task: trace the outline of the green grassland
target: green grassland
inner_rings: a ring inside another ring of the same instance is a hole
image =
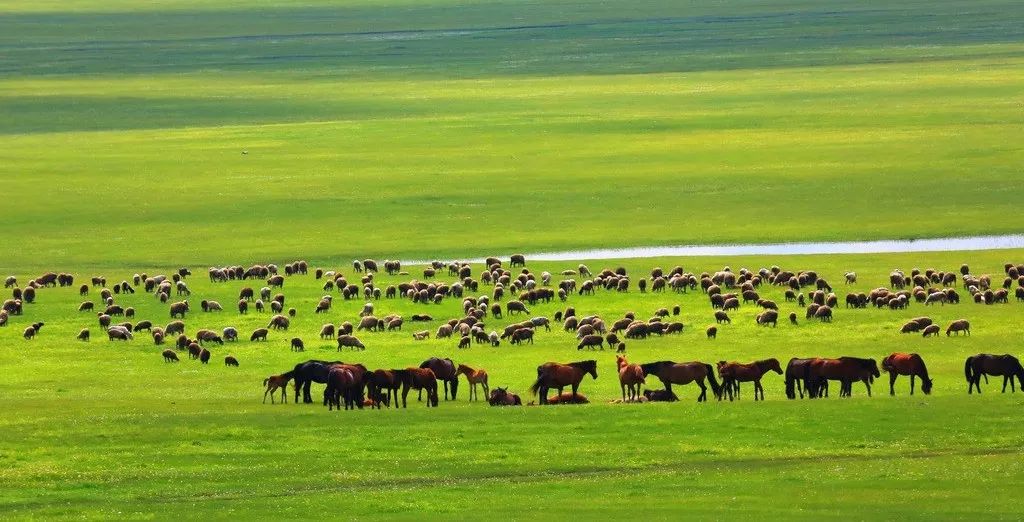
[[[187,328],[236,326],[245,336],[269,317],[231,311],[241,283],[209,284],[205,266],[302,259],[348,273],[352,258],[448,259],[593,247],[930,237],[1019,232],[1024,89],[1024,5],[1010,0],[846,2],[741,0],[711,1],[266,0],[54,1],[0,0],[0,273],[23,281],[50,269],[119,280],[192,266],[193,302],[214,298],[230,309],[220,314],[191,313]],[[934,395],[909,397],[905,378],[892,399],[883,378],[870,399],[858,385],[851,400],[786,401],[780,377],[766,379],[767,400],[697,404],[693,387],[680,388],[681,403],[620,405],[611,352],[578,354],[571,333],[541,332],[533,346],[456,350],[454,340],[412,342],[409,332],[363,334],[366,352],[340,354],[315,338],[322,322],[352,320],[363,301],[339,301],[327,317],[312,314],[322,284],[309,276],[290,278],[283,290],[299,312],[289,333],[272,333],[270,342],[213,347],[214,364],[165,364],[145,335],[125,344],[107,342],[90,314],[77,314],[77,289],[48,289],[0,334],[0,518],[181,519],[297,518],[668,519],[1015,519],[1023,480],[1020,395],[1000,394],[996,382],[970,397],[962,376],[963,357],[980,352],[1021,354],[1021,303],[837,311],[834,323],[758,328],[747,305],[713,342],[703,337],[712,314],[703,294],[605,294],[568,300],[582,313],[614,318],[631,309],[643,318],[663,306],[682,305],[683,335],[628,343],[631,360],[729,360],[850,355],[880,358],[896,350],[922,353],[936,381]],[[591,406],[498,409],[458,399],[439,408],[329,413],[318,405],[262,405],[261,380],[307,358],[340,358],[376,368],[414,365],[433,355],[488,369],[492,384],[525,393],[537,363],[597,357],[600,379],[582,384]],[[590,261],[591,268],[622,265],[638,278],[657,265],[695,271],[768,266],[818,270],[843,294],[842,273],[859,272],[858,291],[883,285],[893,267],[954,269],[968,261],[975,273],[1001,274],[1003,262],[1024,260],[1024,251],[924,254]],[[900,323],[925,312],[942,324],[962,316],[974,324],[972,337],[927,339],[897,334]],[[383,299],[379,312],[450,318],[461,314],[457,300],[429,306]],[[142,292],[117,298],[157,324],[168,320],[166,307]],[[36,341],[20,338],[26,324],[46,322]],[[559,271],[576,263],[530,263],[530,269]],[[291,335],[307,341],[305,355],[288,351]],[[93,328],[92,343],[72,340],[85,325]],[[565,305],[551,302],[531,311],[548,316]],[[228,352],[242,360],[239,369],[219,364]]]
[[[0,392],[5,398],[0,503],[6,515],[36,517],[222,518],[276,515],[294,519],[327,506],[344,518],[485,516],[500,519],[532,519],[544,515],[675,518],[856,516],[860,518],[1014,518],[1021,481],[1021,394],[999,394],[997,379],[979,395],[968,396],[962,374],[963,358],[977,352],[1023,353],[1019,330],[1022,304],[915,306],[906,311],[838,309],[832,325],[805,321],[772,329],[754,325],[755,307],[743,306],[715,340],[706,340],[703,329],[714,320],[702,292],[653,294],[605,292],[532,307],[532,315],[550,315],[569,304],[581,313],[616,318],[629,309],[646,318],[658,308],[680,304],[684,334],[627,343],[630,360],[750,360],[773,357],[854,355],[879,359],[896,350],[922,353],[936,384],[933,394],[909,396],[906,378],[897,382],[897,397],[889,397],[885,374],[869,399],[859,383],[851,399],[787,401],[781,376],[766,375],[767,402],[753,403],[748,385],[742,401],[698,404],[694,386],[677,388],[682,402],[670,404],[610,404],[619,394],[612,351],[578,353],[574,336],[559,329],[538,333],[535,346],[458,349],[453,339],[412,342],[408,323],[403,332],[359,333],[368,350],[338,353],[332,342],[316,339],[321,323],[355,319],[363,300],[340,300],[326,316],[312,313],[322,285],[310,275],[288,278],[283,290],[298,313],[289,332],[272,333],[267,343],[240,342],[210,347],[215,357],[208,367],[189,360],[167,365],[144,333],[129,344],[105,341],[91,313],[77,314],[78,288],[45,289],[24,315],[0,331]],[[340,359],[383,368],[412,366],[433,355],[489,370],[492,386],[508,386],[526,396],[537,363],[597,358],[599,379],[586,378],[580,390],[593,401],[591,405],[500,409],[468,402],[465,382],[458,399],[431,410],[414,400],[407,410],[328,412],[319,405],[262,405],[261,379],[308,358]],[[1001,274],[1002,263],[1024,258],[1024,250],[973,253],[626,260],[589,263],[593,269],[623,265],[638,279],[655,265],[698,271],[777,264],[790,269],[816,269],[842,292],[882,286],[893,267],[954,270],[967,261],[975,273]],[[905,319],[927,314],[941,324],[963,316],[973,323],[972,337],[927,339],[897,333]],[[437,319],[424,327],[434,330],[441,320],[461,315],[458,299],[431,306],[384,298],[377,303],[378,315],[428,313]],[[268,314],[190,313],[187,329],[236,327],[244,334],[267,323]],[[210,298],[232,304],[244,282],[211,284],[202,273],[189,279],[193,301]],[[168,322],[166,306],[143,292],[117,299],[138,309],[138,319]],[[783,300],[781,288],[763,288],[761,293],[782,303],[782,313],[801,310]],[[37,340],[19,338],[26,323],[46,322]],[[574,267],[576,263],[529,263],[536,272]],[[294,335],[306,340],[307,353],[291,353],[287,341]],[[91,327],[95,339],[88,344],[72,340],[81,327]],[[240,368],[224,368],[220,359],[229,352],[241,360]],[[841,285],[841,273],[857,269],[859,284]],[[129,270],[103,274],[112,280],[131,276]],[[382,285],[408,278],[379,276]],[[497,330],[511,319],[488,321]]]
[[[1014,2],[875,2],[823,5],[819,2],[395,2],[225,2],[180,3],[4,2],[0,5],[0,187],[5,241],[0,246],[0,269],[43,269],[55,262],[77,267],[163,264],[166,260],[212,265],[226,258],[255,261],[301,256],[337,261],[366,256],[415,259],[612,246],[912,237],[1021,232],[1014,215],[1024,188],[1020,162],[1024,81],[1021,4]]]

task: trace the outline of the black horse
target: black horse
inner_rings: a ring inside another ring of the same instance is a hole
[[[978,354],[965,359],[965,376],[969,386],[969,395],[975,389],[981,394],[980,382],[983,376],[987,380],[987,375],[1004,377],[1002,392],[1004,393],[1008,383],[1011,388],[1011,392],[1015,392],[1014,383],[1014,377],[1020,382],[1021,389],[1024,390],[1024,369],[1018,359],[1008,354],[1001,355],[987,354]]]
[[[303,394],[303,402],[307,404],[313,403],[310,392],[311,384],[315,382],[323,384],[327,383],[330,367],[337,364],[344,364],[340,361],[333,361],[309,360],[296,365],[293,370],[295,391],[295,402],[298,403],[300,388]],[[325,397],[324,405],[327,405]]]
[[[457,391],[459,382],[456,366],[451,359],[447,358],[442,359],[433,357],[420,364],[419,369],[428,368],[433,371],[437,380],[442,381],[445,394],[445,399],[449,401],[449,389],[450,391],[450,400],[456,400]],[[420,400],[422,400],[422,390],[420,390]]]

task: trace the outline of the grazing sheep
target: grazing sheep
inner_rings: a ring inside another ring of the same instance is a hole
[[[321,339],[333,339],[335,336],[335,326],[332,324],[326,324],[322,326],[319,335]]]
[[[227,355],[224,359],[225,366],[239,367],[239,363],[238,361],[235,357],[231,355]]]
[[[959,335],[960,332],[965,332],[965,335],[970,336],[970,323],[966,320],[960,319],[951,322],[948,326],[946,330],[946,335],[949,336],[953,334]]]
[[[623,342],[619,342],[616,347],[616,353],[620,354],[626,352],[626,344]]]
[[[236,328],[232,327],[225,327],[222,332],[223,339],[224,341],[233,342],[237,341],[238,337],[238,332]]]
[[[714,315],[717,323],[720,324],[724,323],[731,324],[731,320],[726,312],[722,311],[716,311]]]
[[[923,326],[915,320],[911,320],[906,323],[901,327],[900,332],[902,334],[911,333],[915,333],[921,330]]]
[[[90,340],[90,333],[89,329],[82,329],[78,335],[77,334],[77,339],[81,341],[86,342]]]
[[[196,337],[197,341],[201,344],[208,342],[214,342],[218,344],[223,345],[223,339],[218,335],[214,332],[210,330],[203,329],[196,332]]]
[[[189,310],[189,305],[187,300],[180,302],[174,303],[170,305],[170,317],[172,318],[179,317],[183,319]]]
[[[269,330],[265,328],[261,328],[254,330],[250,337],[250,341],[254,342],[258,340],[261,341],[267,341],[267,337],[269,332]]]
[[[163,358],[166,363],[175,362],[179,362],[177,355],[174,350],[169,349],[165,349],[162,353]]]
[[[358,338],[348,335],[344,335],[337,338],[338,350],[339,352],[344,347],[350,347],[354,349],[365,350],[365,347]]]
[[[199,355],[199,359],[202,364],[208,364],[211,356],[211,352],[205,348],[202,348]]]
[[[940,332],[940,326],[932,324],[924,328],[922,336],[926,338],[933,336],[937,336]]]
[[[412,335],[412,336],[414,340],[424,340],[429,339],[431,333],[427,330],[421,330],[423,331],[415,332]]]
[[[111,326],[107,331],[109,340],[112,341],[117,340],[124,341],[128,341],[133,339],[133,335],[128,329],[121,326]]]
[[[301,339],[296,337],[291,339],[290,344],[292,351],[300,352],[304,351],[304,344]]]
[[[471,337],[467,336],[464,336],[460,338],[458,345],[459,350],[460,349],[467,349],[471,347]]]
[[[500,346],[500,337],[496,331],[492,331],[488,336],[488,338],[492,347],[496,347]]]
[[[820,306],[815,312],[814,317],[824,322],[831,322],[832,318],[832,309],[827,306]]]
[[[78,309],[79,312],[87,311],[91,311],[94,310],[94,303],[90,302],[84,302],[82,303],[81,303]]]
[[[275,315],[268,324],[266,328],[271,328],[277,330],[283,330],[287,331],[290,325],[290,322],[288,318],[282,315]]]
[[[592,335],[586,335],[580,338],[580,341],[577,347],[578,350],[581,350],[586,347],[587,348],[599,347],[602,351],[604,348],[603,344],[605,339],[600,335],[590,334]]]

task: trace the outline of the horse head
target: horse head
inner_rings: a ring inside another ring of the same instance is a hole
[[[767,365],[767,369],[775,372],[780,375],[784,373],[782,369],[778,360],[774,358],[772,358],[765,361]]]
[[[930,394],[933,386],[933,379],[922,378],[922,383],[921,387],[922,391],[926,394]]]

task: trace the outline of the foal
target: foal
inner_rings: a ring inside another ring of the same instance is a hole
[[[486,397],[490,397],[490,391],[488,383],[488,375],[486,371],[482,369],[477,370],[463,364],[460,364],[457,369],[456,376],[461,374],[466,376],[467,380],[471,386],[470,391],[470,400],[478,400],[477,384],[481,385]]]

